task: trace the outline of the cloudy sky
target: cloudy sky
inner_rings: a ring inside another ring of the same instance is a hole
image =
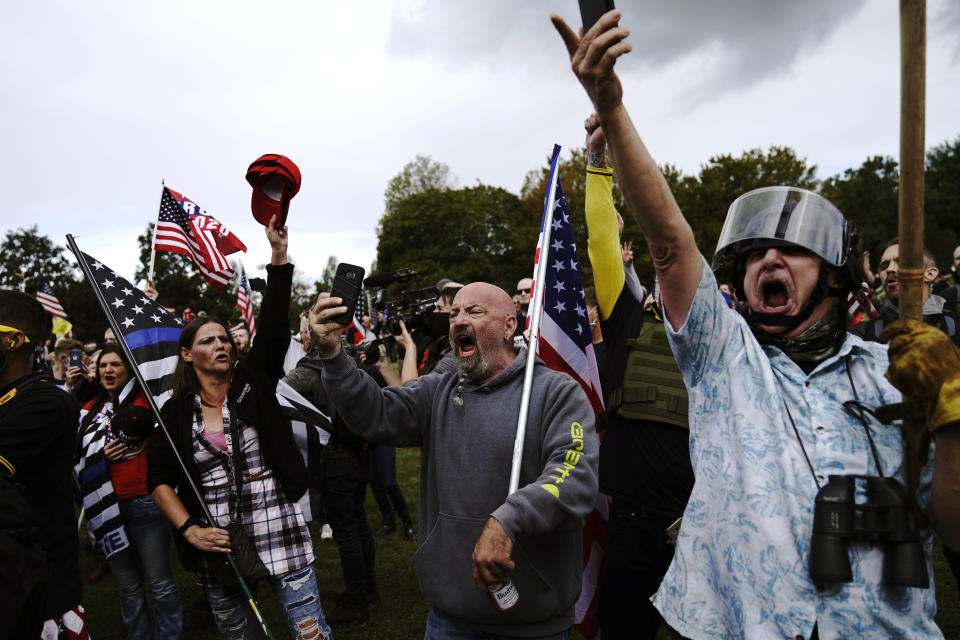
[[[0,29],[0,95],[3,104],[0,232],[35,224],[58,244],[72,232],[81,247],[129,278],[137,265],[136,238],[156,216],[162,181],[200,204],[243,239],[250,251],[239,255],[250,271],[267,258],[267,245],[249,210],[250,189],[244,179],[246,165],[263,153],[283,153],[301,167],[304,185],[290,207],[291,256],[307,280],[318,278],[329,256],[368,267],[374,258],[385,183],[419,152],[447,164],[461,187],[481,182],[519,192],[525,173],[542,165],[555,142],[569,149],[583,144],[582,122],[591,106],[570,70],[565,50],[547,18],[552,11],[579,26],[575,0],[545,2],[428,0],[340,3],[311,1],[147,2],[38,0],[6,6]],[[674,0],[621,1],[624,25],[631,29],[632,52],[618,63],[628,108],[656,159],[693,174],[710,156],[777,144],[793,147],[827,178],[876,154],[898,156],[899,96],[899,15],[894,0]],[[928,0],[926,138],[928,147],[960,136],[960,0]]]

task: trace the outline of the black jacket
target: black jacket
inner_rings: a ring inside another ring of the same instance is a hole
[[[257,327],[257,335],[249,354],[236,365],[228,394],[230,405],[236,407],[237,418],[256,427],[265,461],[279,482],[288,501],[297,501],[308,487],[307,471],[301,454],[295,443],[290,422],[283,415],[276,397],[276,384],[283,374],[282,365],[290,339],[288,312],[290,301],[293,264],[277,266],[268,265],[268,286],[264,295]],[[191,516],[202,517],[203,512],[197,497],[192,491],[164,433],[158,428],[152,436],[148,453],[147,486],[151,493],[158,485],[165,484],[178,490],[178,495]],[[193,457],[193,442],[194,394],[188,393],[180,397],[173,397],[164,404],[161,414],[172,439],[194,482],[199,486],[200,476]],[[194,554],[189,544],[179,547],[185,568],[192,571]]]
[[[74,505],[73,453],[79,420],[79,408],[75,398],[53,384],[46,373],[33,373],[0,389],[1,398],[17,387],[18,393],[0,405],[0,475],[8,476],[32,509],[32,517],[37,529],[36,537],[46,553],[49,572],[46,577],[47,599],[43,614],[47,618],[58,616],[81,603],[81,584],[78,566],[78,543]],[[5,602],[0,602],[1,612]]]
[[[879,308],[877,317],[857,324],[850,328],[850,332],[868,341],[880,342],[880,334],[885,327],[899,319],[899,308],[887,299]],[[927,304],[925,304],[922,318],[924,323],[935,327],[947,334],[956,345],[960,347],[960,319],[957,314],[955,306],[949,306],[945,300],[942,307],[938,313],[930,313]],[[929,306],[936,306],[931,303]]]

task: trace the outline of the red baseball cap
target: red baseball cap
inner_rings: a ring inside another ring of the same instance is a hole
[[[301,185],[301,174],[297,165],[287,157],[277,154],[265,154],[253,162],[247,170],[246,179],[253,188],[251,207],[254,218],[266,227],[272,216],[277,216],[277,226],[281,227],[285,224],[290,200],[298,193]]]

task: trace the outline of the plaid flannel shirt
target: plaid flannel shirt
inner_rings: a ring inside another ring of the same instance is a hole
[[[241,427],[239,446],[242,456],[238,462],[240,475],[244,478],[240,492],[237,511],[246,532],[254,542],[258,554],[271,576],[280,576],[311,564],[315,560],[311,539],[304,517],[298,504],[287,499],[262,457],[257,429],[251,424],[237,423]],[[194,397],[193,441],[195,462],[200,470],[203,499],[218,525],[225,528],[231,520],[230,507],[230,496],[233,489],[233,451],[224,452],[211,445],[204,436],[204,423],[199,395]],[[198,581],[201,586],[211,586],[214,581],[202,557],[198,565]],[[222,407],[224,428],[231,437],[238,437],[230,429],[229,409]]]

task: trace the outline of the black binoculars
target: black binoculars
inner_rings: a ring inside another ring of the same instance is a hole
[[[852,582],[852,575],[847,541],[865,540],[884,545],[882,579],[884,584],[895,586],[929,588],[929,579],[917,522],[904,486],[894,478],[871,476],[847,476],[831,475],[827,484],[820,488],[815,499],[813,534],[811,540],[809,570],[811,579],[815,584]],[[866,503],[856,503],[857,480],[864,480],[866,489]]]

